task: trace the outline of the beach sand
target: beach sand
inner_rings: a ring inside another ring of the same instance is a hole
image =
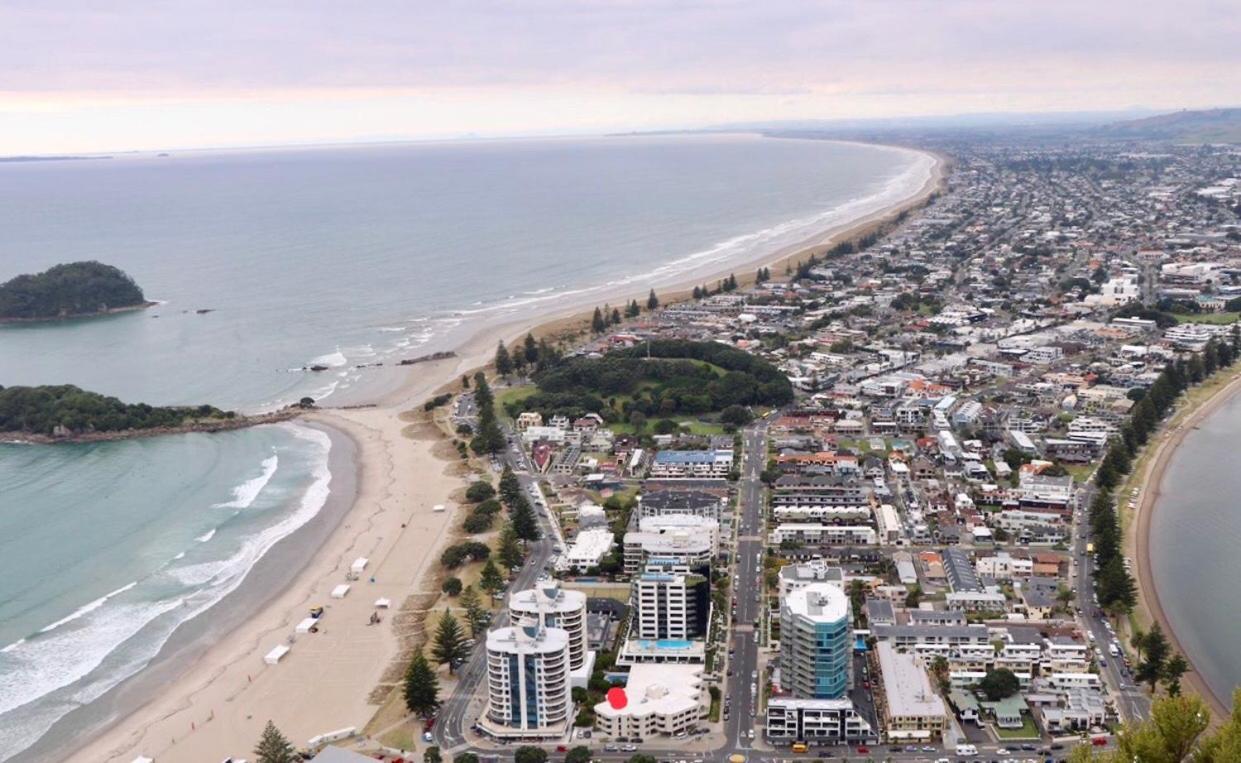
[[[592,294],[589,304],[565,302],[537,317],[516,317],[484,326],[457,349],[455,357],[403,368],[399,385],[381,396],[375,405],[323,410],[307,418],[354,440],[359,471],[356,502],[291,584],[248,621],[217,642],[133,713],[69,758],[71,762],[128,761],[142,753],[161,763],[216,763],[230,756],[248,756],[269,718],[299,747],[312,736],[351,726],[362,729],[379,707],[368,700],[402,648],[389,611],[380,626],[367,625],[376,597],[389,597],[396,607],[435,578],[435,559],[459,519],[448,497],[465,484],[455,460],[444,460],[445,440],[426,432],[412,437],[402,416],[439,391],[459,388],[459,378],[490,363],[497,341],[513,342],[531,331],[537,336],[563,336],[587,325],[595,303],[646,302],[647,287],[627,286],[607,294]],[[921,206],[946,182],[948,164],[942,156],[917,192],[887,208],[831,228],[798,245],[750,259],[721,265],[717,272],[695,274],[659,291],[663,305],[688,298],[694,285],[712,283],[734,271],[741,285],[752,283],[758,266],[770,266],[774,280],[782,280],[784,265],[821,254],[839,242],[855,239],[893,221],[899,214]],[[265,666],[262,657],[274,646],[285,642],[311,605],[327,606],[322,633],[297,636],[290,654],[277,666]],[[329,599],[329,591],[343,581],[353,559],[361,555],[372,562],[345,600]],[[449,512],[431,512],[432,505],[449,502]]]
[[[376,709],[367,699],[401,648],[391,619],[406,598],[419,592],[452,526],[454,511],[434,512],[433,508],[463,483],[436,453],[439,439],[431,436],[409,437],[402,433],[410,425],[387,409],[372,408],[319,414],[309,418],[347,434],[355,443],[360,471],[355,503],[293,583],[247,622],[212,646],[145,706],[67,760],[76,761],[128,761],[140,754],[164,761],[217,762],[231,756],[248,756],[269,718],[300,747],[312,736],[349,726],[363,727]],[[320,633],[295,636],[290,653],[277,666],[264,665],[263,656],[277,644],[288,644],[297,623],[317,604],[325,607]],[[330,591],[345,580],[351,564],[356,557],[368,557],[369,566],[345,599],[331,599]],[[394,609],[381,612],[385,621],[377,626],[367,624],[376,598],[391,598]]]
[[[1147,628],[1157,621],[1175,650],[1184,656],[1192,668],[1181,680],[1188,690],[1204,699],[1217,720],[1227,717],[1231,698],[1222,698],[1214,693],[1193,666],[1191,657],[1182,647],[1161,605],[1150,564],[1151,518],[1158,504],[1166,471],[1177,449],[1187,435],[1241,390],[1241,372],[1235,372],[1233,378],[1193,407],[1177,414],[1165,427],[1157,440],[1149,444],[1154,446],[1138,484],[1143,486],[1136,513],[1136,521],[1129,521],[1126,526],[1125,543],[1126,553],[1135,559],[1139,599],[1136,617]],[[1122,505],[1128,496],[1119,495]]]

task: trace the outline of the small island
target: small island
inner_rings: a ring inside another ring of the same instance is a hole
[[[166,434],[225,431],[294,418],[312,400],[304,399],[300,407],[291,407],[268,414],[245,416],[208,405],[159,407],[146,404],[127,404],[116,398],[84,390],[72,385],[26,386],[0,387],[0,441],[42,443],[107,441]]]
[[[93,261],[84,261],[57,265],[41,273],[20,275],[0,285],[0,322],[37,321],[94,316],[144,308],[156,304],[146,300],[142,290],[131,277],[116,267]]]

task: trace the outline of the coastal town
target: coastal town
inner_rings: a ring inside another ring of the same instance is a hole
[[[1110,748],[1117,728],[1149,718],[1153,696],[1205,690],[1161,622],[1141,607],[1131,534],[1144,501],[1136,461],[1179,395],[1233,364],[1241,347],[1241,152],[1231,148],[1099,144],[1045,147],[993,142],[922,145],[947,157],[952,169],[925,206],[821,250],[704,284],[665,305],[653,290],[644,301],[596,308],[587,330],[572,341],[527,338],[497,351],[493,367],[436,400],[463,456],[478,459],[465,529],[486,542],[466,541],[444,553],[445,593],[403,690],[417,733],[403,737],[422,760],[785,760],[793,758],[877,760],[1065,760],[1075,748]]]

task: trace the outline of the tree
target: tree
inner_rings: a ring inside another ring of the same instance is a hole
[[[523,495],[512,507],[511,523],[518,538],[525,541],[538,541],[541,535],[533,510]]]
[[[424,654],[420,651],[415,654],[408,667],[404,678],[403,695],[406,706],[409,711],[424,718],[433,716],[440,706],[438,678]]]
[[[495,364],[497,373],[503,377],[509,376],[513,370],[513,363],[510,355],[502,340],[497,345],[495,356]]]
[[[640,434],[646,425],[647,419],[645,414],[638,410],[634,410],[630,414],[628,419],[636,434]]]
[[[532,365],[538,362],[540,355],[538,346],[536,341],[531,333],[528,333],[523,341],[522,353],[527,363]]]
[[[423,759],[424,763],[442,763],[442,757],[438,746],[430,746],[424,752]]]
[[[748,424],[753,418],[748,408],[743,406],[734,404],[727,407],[721,412],[720,417],[721,422],[738,427]]]
[[[520,542],[511,522],[505,524],[500,533],[499,540],[499,546],[497,552],[501,565],[508,569],[520,567],[524,560],[525,555],[521,547]]]
[[[702,288],[698,286],[694,286],[692,292],[692,298],[695,300],[699,300],[704,296]]]
[[[488,499],[495,495],[495,490],[490,483],[485,480],[479,480],[474,482],[467,488],[465,496],[467,501],[474,503],[479,503]]]
[[[448,664],[451,673],[455,668],[455,664],[466,657],[468,653],[468,649],[465,644],[465,639],[459,623],[449,610],[445,610],[439,621],[433,643],[432,656],[438,664]]]
[[[492,559],[488,559],[480,573],[479,586],[485,592],[492,595],[499,593],[503,589],[505,584],[502,576]]]
[[[569,750],[565,758],[565,763],[588,763],[593,758],[589,747],[579,745]]]
[[[1189,668],[1187,660],[1179,653],[1174,655],[1165,661],[1161,677],[1169,694],[1174,697],[1181,693],[1180,679]]]
[[[597,334],[605,332],[606,327],[606,323],[604,319],[603,314],[599,307],[596,307],[593,314],[591,324],[592,331]]]
[[[463,586],[461,580],[454,576],[448,576],[443,582],[441,586],[442,592],[452,597],[458,596],[462,591]]]
[[[548,759],[548,755],[546,751],[538,747],[530,746],[521,746],[515,751],[514,758],[515,763],[545,763]]]
[[[476,639],[486,631],[488,616],[476,589],[471,585],[465,587],[460,596],[459,603],[464,611],[466,623],[470,629],[471,637]]]
[[[621,314],[618,308],[613,308],[611,312],[610,319],[610,324],[617,325],[622,323],[622,319]]]
[[[1020,690],[1020,682],[1017,676],[1011,671],[1004,668],[988,671],[978,685],[978,689],[992,702],[998,701],[1015,694]]]
[[[920,586],[916,584],[908,593],[905,600],[905,608],[916,609],[919,605],[923,592]]]
[[[1163,675],[1164,664],[1171,651],[1170,645],[1157,622],[1142,639],[1145,654],[1145,658],[1138,666],[1135,672],[1135,677],[1138,681],[1148,683],[1153,691]]]
[[[256,758],[258,763],[293,763],[299,759],[293,746],[288,740],[277,728],[270,719],[264,729],[255,751]]]
[[[648,296],[646,304],[648,310],[652,311],[656,309],[660,304],[655,292],[654,289],[651,289]]]
[[[480,761],[479,757],[474,753],[470,752],[463,752],[454,756],[453,763],[479,763]]]
[[[655,757],[648,754],[637,753],[628,758],[626,763],[658,763]]]
[[[634,318],[640,316],[640,308],[636,300],[632,300],[626,305],[625,314],[627,318]]]
[[[931,663],[931,670],[932,674],[936,679],[940,691],[946,693],[950,685],[950,667],[947,658],[942,655],[937,655]]]

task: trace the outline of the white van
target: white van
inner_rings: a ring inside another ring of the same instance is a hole
[[[955,748],[955,754],[958,756],[973,756],[978,754],[976,746],[972,744],[957,744]]]

